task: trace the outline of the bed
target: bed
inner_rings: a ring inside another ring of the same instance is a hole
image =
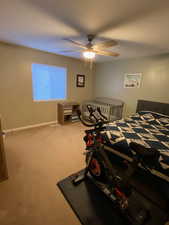
[[[156,148],[160,153],[160,163],[165,170],[169,172],[169,104],[149,101],[143,100],[138,100],[136,112],[135,114],[127,118],[115,121],[107,125],[106,133],[107,143],[105,148],[123,159],[130,161],[132,160],[132,156],[133,154],[129,146],[130,142],[135,142],[144,146],[147,148]],[[168,173],[164,173],[157,168],[151,170],[151,172],[156,175],[164,179],[169,182],[169,178]]]

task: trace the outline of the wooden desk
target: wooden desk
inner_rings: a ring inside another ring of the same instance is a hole
[[[59,103],[58,106],[58,123],[62,124],[62,125],[68,122],[75,122],[79,120],[77,114],[76,110],[79,108],[79,104],[76,102],[62,102],[64,103]]]

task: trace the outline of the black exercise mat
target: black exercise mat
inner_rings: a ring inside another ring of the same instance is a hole
[[[125,225],[126,223],[118,211],[118,210],[113,207],[113,203],[88,179],[87,179],[76,186],[72,184],[72,180],[76,175],[71,175],[57,184],[64,196],[79,219],[82,224],[85,225]],[[156,206],[151,203],[151,220],[146,225],[164,225],[166,217],[166,214],[160,209]]]
[[[117,225],[115,224],[121,225],[125,224],[119,213],[114,208],[112,203],[89,179],[87,179],[76,186],[72,184],[72,180],[74,177],[73,175],[59,182],[58,185],[62,192],[64,196],[83,225],[113,225],[111,224]]]

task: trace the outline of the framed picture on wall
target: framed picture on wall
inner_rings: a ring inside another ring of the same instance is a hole
[[[76,87],[85,87],[85,75],[83,75],[77,74],[76,81]]]
[[[142,76],[142,73],[136,73],[134,74],[125,74],[124,79],[124,88],[140,88]]]

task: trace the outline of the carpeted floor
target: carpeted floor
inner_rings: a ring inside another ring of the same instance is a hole
[[[84,167],[84,157],[82,154],[84,145],[82,140],[84,127],[83,127],[78,123],[62,126],[59,125],[28,130],[11,134],[6,137],[5,142],[5,147],[9,176],[9,180],[0,183],[0,224],[5,225],[80,225],[80,223],[76,217],[56,185],[56,183],[60,180]]]

